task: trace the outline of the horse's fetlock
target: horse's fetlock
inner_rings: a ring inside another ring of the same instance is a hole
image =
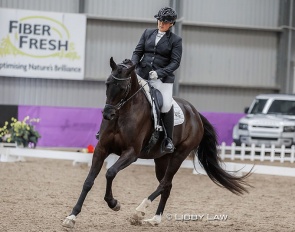
[[[107,203],[108,202],[113,198],[107,197],[105,196],[104,199]]]
[[[77,216],[81,211],[81,206],[77,206],[77,204],[73,209],[73,210],[70,216],[72,215]]]
[[[117,204],[117,200],[116,200],[112,197],[104,197],[104,199],[107,203],[109,207],[110,208],[114,208]]]

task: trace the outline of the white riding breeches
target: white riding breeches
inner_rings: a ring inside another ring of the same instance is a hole
[[[156,79],[154,80],[150,80],[150,83],[152,86],[160,91],[163,97],[163,105],[161,109],[161,113],[166,113],[170,110],[172,106],[173,97],[173,83],[163,83],[160,79]]]

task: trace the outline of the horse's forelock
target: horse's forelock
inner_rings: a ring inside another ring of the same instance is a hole
[[[130,67],[123,66],[119,64],[117,66],[117,70],[116,71],[118,75],[123,74],[125,75],[126,73],[128,75],[129,74],[128,71]]]
[[[130,59],[126,59],[121,63],[124,64],[132,66],[133,64],[131,60]]]
[[[116,68],[112,70],[111,75],[112,75],[118,78],[123,79],[129,76],[134,69],[135,68],[131,60],[129,59],[125,59],[122,63],[116,64]]]

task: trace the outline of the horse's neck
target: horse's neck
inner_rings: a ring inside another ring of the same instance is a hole
[[[132,81],[131,88],[131,94],[135,94],[140,88],[140,85],[139,85],[137,76],[135,72],[132,72],[131,76],[132,80],[131,83]]]
[[[140,105],[142,108],[145,103],[145,100],[148,104],[148,101],[145,96],[144,91],[142,88],[143,87],[139,84],[137,76],[135,72],[132,72],[131,77],[131,89],[127,98],[131,98],[130,104],[135,106],[134,103],[135,102],[140,102]],[[134,113],[133,111],[132,114]],[[137,106],[137,103],[136,104]]]

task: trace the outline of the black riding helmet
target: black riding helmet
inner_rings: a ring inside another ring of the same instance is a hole
[[[154,16],[157,20],[159,20],[163,22],[167,22],[172,23],[174,24],[177,18],[177,14],[175,10],[170,7],[164,7],[159,10],[158,14]]]

